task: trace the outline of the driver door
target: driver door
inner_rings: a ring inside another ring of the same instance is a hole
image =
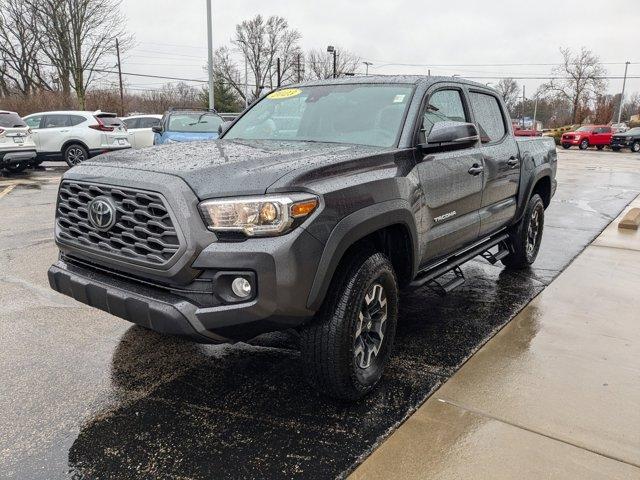
[[[483,181],[483,156],[478,144],[472,146],[454,150],[423,153],[417,148],[417,166],[426,204],[427,232],[422,261],[423,265],[471,243],[479,237],[480,219],[479,211],[482,199]],[[429,93],[422,112],[422,126],[417,143],[425,143],[434,124],[447,121],[470,122],[471,116],[465,92],[457,85],[439,87]]]

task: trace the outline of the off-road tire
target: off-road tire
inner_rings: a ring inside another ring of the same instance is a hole
[[[502,259],[502,263],[509,269],[521,269],[526,268],[533,264],[538,254],[542,237],[544,226],[544,204],[541,198],[538,194],[533,194],[526,207],[524,217],[512,229],[509,233],[512,251],[509,255]],[[530,231],[529,229],[532,224],[532,218],[535,213],[538,219],[538,224],[535,243],[532,249],[527,247],[530,245]]]
[[[89,156],[86,148],[79,144],[71,144],[65,148],[63,154],[63,158],[66,163],[71,167],[78,165],[86,160],[88,160]]]
[[[589,144],[588,140],[585,139],[580,142],[579,147],[580,150],[585,150],[589,148]]]
[[[566,151],[566,149],[570,149],[571,147],[571,145],[569,144],[562,144],[562,146]]]
[[[361,398],[373,389],[380,379],[392,351],[398,314],[398,289],[396,277],[391,262],[383,254],[370,251],[363,251],[352,256],[342,263],[335,275],[326,298],[320,310],[312,322],[301,330],[300,341],[303,366],[308,382],[324,394],[342,400],[352,401]],[[377,285],[382,286],[386,299],[386,325],[383,337],[377,353],[367,368],[363,368],[357,363],[363,359],[357,356],[357,332],[362,331],[361,312],[366,308],[365,297]]]

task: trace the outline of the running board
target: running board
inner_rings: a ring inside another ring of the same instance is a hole
[[[493,265],[510,253],[508,241],[509,235],[504,233],[493,236],[457,254],[452,255],[444,261],[426,269],[418,273],[417,277],[409,284],[409,288],[416,289],[426,285],[433,290],[440,294],[446,294],[465,283],[464,275],[459,267],[475,257],[481,256],[487,260]],[[438,282],[438,279],[450,272],[454,272],[454,278],[445,283]],[[488,250],[497,246],[498,250],[495,254]]]

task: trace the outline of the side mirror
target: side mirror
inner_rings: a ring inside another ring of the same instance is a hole
[[[162,132],[162,126],[158,125],[154,125],[156,126],[152,126],[152,131],[155,133],[161,134]]]
[[[231,121],[226,121],[224,122],[223,122],[219,125],[218,130],[219,135],[221,135],[227,131],[233,122]]]
[[[445,148],[449,150],[469,147],[475,145],[480,139],[477,128],[474,124],[465,122],[448,121],[436,123],[433,127],[427,138],[427,143],[419,146],[424,150],[435,150],[441,148]]]

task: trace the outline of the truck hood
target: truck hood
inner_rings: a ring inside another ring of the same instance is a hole
[[[175,142],[189,142],[218,139],[219,134],[216,132],[165,132],[161,135],[157,135],[158,143],[159,144]]]
[[[143,172],[155,172],[176,176],[184,180],[200,199],[230,196],[262,194],[279,179],[297,169],[310,168],[347,161],[393,150],[388,148],[330,143],[276,141],[219,140],[213,141],[163,145],[137,150],[127,150],[105,154],[85,162],[72,170],[89,174],[94,166],[134,170],[131,175],[138,175]]]

